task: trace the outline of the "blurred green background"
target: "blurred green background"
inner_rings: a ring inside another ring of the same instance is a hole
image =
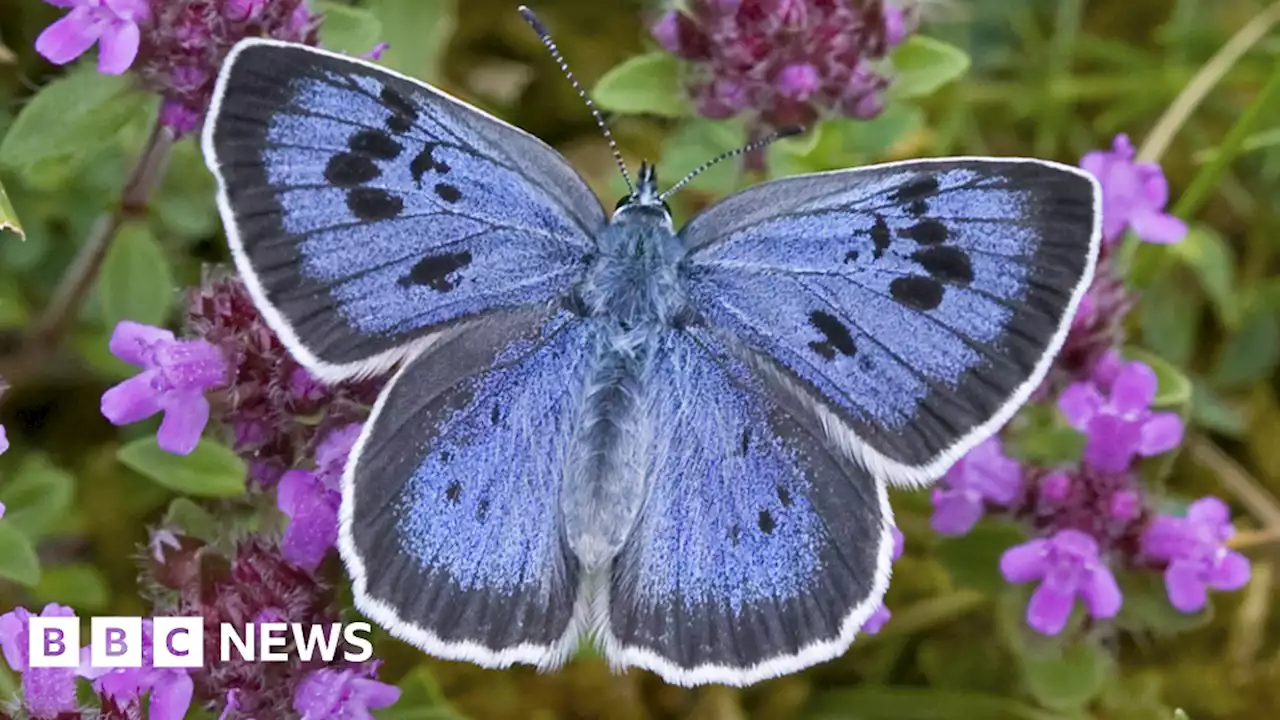
[[[585,657],[551,676],[523,668],[497,672],[427,659],[408,646],[380,638],[383,679],[404,684],[406,695],[380,718],[845,718],[897,720],[936,718],[1171,718],[1177,706],[1198,720],[1280,718],[1280,634],[1274,566],[1280,547],[1280,276],[1280,101],[1254,102],[1280,66],[1280,5],[1254,0],[927,0],[921,33],[964,49],[972,61],[966,73],[925,96],[892,101],[878,120],[827,127],[816,142],[782,144],[769,154],[774,174],[908,157],[951,154],[1025,155],[1076,163],[1086,150],[1106,148],[1120,131],[1157,150],[1171,185],[1171,207],[1193,226],[1179,246],[1140,248],[1129,279],[1143,297],[1130,318],[1131,339],[1180,368],[1194,383],[1188,438],[1164,483],[1183,497],[1216,494],[1234,504],[1242,533],[1235,544],[1254,560],[1254,581],[1240,593],[1215,596],[1213,612],[1186,618],[1157,602],[1093,643],[1031,653],[1017,640],[1022,606],[1006,591],[996,566],[1009,534],[991,527],[957,540],[941,540],[930,531],[928,493],[895,492],[893,500],[907,543],[887,598],[894,617],[878,636],[860,638],[844,658],[744,690],[671,688],[643,671],[614,676],[601,661]],[[138,595],[138,554],[176,494],[123,466],[115,452],[122,443],[155,432],[153,423],[115,429],[97,411],[102,390],[133,372],[107,354],[106,337],[121,317],[170,326],[181,320],[182,288],[199,282],[205,264],[228,261],[208,174],[192,138],[178,144],[162,186],[147,209],[128,218],[80,312],[59,342],[30,363],[23,339],[48,308],[55,289],[100,213],[115,206],[155,105],[143,94],[95,100],[114,80],[88,75],[69,91],[86,104],[43,121],[51,145],[0,152],[0,176],[28,237],[0,232],[0,371],[10,384],[0,415],[14,447],[0,459],[0,499],[14,510],[7,520],[38,553],[38,576],[0,556],[0,611],[57,600],[87,615],[147,613]],[[320,5],[332,12],[321,40],[359,53],[381,40],[392,45],[384,59],[542,137],[569,157],[611,206],[622,188],[610,155],[590,116],[508,0],[370,0]],[[624,0],[547,0],[534,5],[588,88],[618,63],[656,48],[646,29],[661,8]],[[66,74],[32,52],[33,39],[60,11],[38,0],[6,0],[0,8],[0,139],[38,88]],[[732,126],[623,114],[612,123],[625,156],[662,162],[667,181],[738,138]],[[682,216],[742,182],[728,162],[678,199]],[[16,676],[0,667],[0,696],[14,690]]]

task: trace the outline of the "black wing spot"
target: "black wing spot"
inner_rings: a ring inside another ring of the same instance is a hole
[[[445,494],[446,499],[451,503],[456,504],[458,503],[462,489],[460,485],[457,481],[452,481],[446,489]]]
[[[740,453],[743,457],[747,455],[751,441],[751,429],[748,427],[743,429],[740,444]]]
[[[476,506],[475,516],[476,520],[482,522],[486,519],[490,504],[489,499],[481,499]]]
[[[944,287],[932,278],[918,276],[898,277],[890,283],[890,289],[891,295],[895,301],[905,306],[924,311],[933,310],[939,306],[943,298]]]
[[[809,343],[810,348],[825,359],[833,360],[837,351],[849,357],[856,355],[856,347],[848,328],[836,317],[825,312],[815,311],[810,314],[810,324],[825,337],[825,341],[814,341]]]
[[[435,193],[443,200],[450,203],[455,203],[459,201],[462,196],[460,191],[457,187],[443,183],[437,183],[434,188]]]
[[[790,493],[786,488],[779,486],[777,489],[777,495],[781,504],[785,507],[789,507],[793,504],[793,499]]]
[[[766,534],[771,534],[776,527],[776,523],[771,513],[766,508],[759,511],[758,520],[758,526],[760,530]]]
[[[440,455],[440,461],[446,464],[450,462],[452,457],[450,452],[446,451],[442,451]]]
[[[349,139],[348,146],[353,152],[361,153],[382,160],[392,160],[398,157],[403,150],[403,146],[385,132],[377,129],[366,129],[358,132]]]
[[[368,156],[352,153],[340,153],[330,158],[325,170],[325,179],[334,186],[346,188],[352,188],[369,182],[381,176],[381,170]]]
[[[455,253],[432,255],[425,257],[413,266],[408,275],[397,281],[401,286],[418,285],[426,285],[439,292],[449,292],[457,287],[458,282],[449,276],[468,266],[472,261],[472,255],[468,250]],[[497,407],[493,412],[497,413]]]
[[[857,251],[850,251],[845,254],[844,261],[846,263],[852,263],[857,261],[859,254]]]
[[[939,182],[936,176],[926,174],[918,177],[903,185],[895,191],[893,199],[897,204],[908,204],[925,200],[936,194],[939,190]]]
[[[500,410],[499,406],[495,404],[491,412],[490,418],[492,425],[497,425],[500,420]]]
[[[891,243],[891,237],[890,230],[883,216],[876,215],[876,221],[870,233],[875,247],[873,255],[874,259],[880,259],[888,249]]]
[[[359,219],[365,221],[390,220],[398,216],[403,209],[403,200],[382,189],[365,187],[359,187],[349,191],[347,195],[347,205],[351,212]]]
[[[384,87],[380,93],[380,97],[385,106],[392,111],[392,115],[386,122],[389,129],[399,134],[407,133],[418,120],[418,112],[416,106],[400,93],[390,87]]]
[[[949,232],[946,226],[938,220],[929,219],[921,221],[914,225],[898,232],[903,236],[911,239],[921,244],[936,245],[945,242],[949,236]]]
[[[740,539],[740,527],[737,523],[731,526],[729,533],[730,541],[732,546],[737,547]]]
[[[941,282],[947,282],[966,286],[973,281],[974,275],[971,260],[968,254],[958,248],[947,246],[936,246],[921,249],[912,254],[911,259],[918,263],[935,279]]]
[[[426,143],[423,149],[411,162],[410,169],[415,181],[420,184],[423,176],[426,172],[433,171],[443,174],[449,172],[451,168],[448,164],[440,160],[435,159],[433,155],[435,149],[440,146],[436,143]]]

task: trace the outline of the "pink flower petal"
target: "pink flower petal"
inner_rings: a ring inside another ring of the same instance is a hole
[[[1168,202],[1168,185],[1162,169],[1156,163],[1139,163],[1135,167],[1142,189],[1142,195],[1148,206],[1154,209],[1163,209]]]
[[[109,342],[109,349],[113,355],[126,362],[141,366],[145,365],[147,347],[157,343],[174,341],[174,334],[167,330],[126,320],[118,323],[113,332]]]
[[[96,18],[91,8],[84,6],[79,6],[44,30],[38,37],[35,44],[37,52],[52,62],[60,65],[68,63],[85,53],[99,38],[103,29],[103,23]]]
[[[1109,166],[1111,162],[1110,155],[1103,151],[1090,151],[1084,155],[1080,163],[1080,167],[1100,181],[1107,175]]]
[[[292,519],[305,501],[316,494],[316,479],[311,471],[295,469],[285,472],[282,476],[277,487],[277,508]]]
[[[1092,383],[1078,382],[1070,385],[1063,392],[1058,401],[1058,406],[1070,426],[1079,431],[1085,431],[1090,421],[1104,402],[1102,397]]]
[[[1090,426],[1084,452],[1084,459],[1089,466],[1106,473],[1117,473],[1126,470],[1133,459],[1141,440],[1141,427],[1136,423],[1108,415],[1100,415],[1092,420]]]
[[[1149,366],[1140,362],[1130,362],[1122,368],[1113,385],[1110,397],[1111,403],[1120,413],[1136,412],[1147,409],[1156,396],[1158,385],[1157,375]]]
[[[179,671],[165,673],[164,682],[157,683],[151,692],[149,714],[150,720],[181,720],[185,717],[190,706],[193,693],[193,681],[187,673]]]
[[[103,415],[115,425],[125,425],[148,418],[161,410],[160,395],[152,386],[152,380],[158,371],[148,370],[107,390],[102,396],[100,408]]]
[[[1057,635],[1063,630],[1070,616],[1074,603],[1074,595],[1057,592],[1047,583],[1041,583],[1033,593],[1027,608],[1026,619],[1029,626],[1044,635]]]
[[[157,442],[161,449],[174,454],[189,455],[197,445],[210,416],[210,405],[202,394],[182,394],[180,402],[166,403],[164,418],[157,434]]]
[[[1110,569],[1100,565],[1088,574],[1081,589],[1082,596],[1090,615],[1098,619],[1105,619],[1113,617],[1117,614],[1122,604],[1122,595],[1115,578]]]
[[[140,40],[140,31],[137,23],[119,20],[113,22],[102,34],[99,45],[99,73],[110,75],[119,75],[126,71],[136,58]]]
[[[1186,235],[1188,230],[1187,225],[1180,219],[1172,215],[1147,210],[1134,213],[1130,219],[1130,223],[1135,233],[1145,241],[1158,244],[1172,244],[1180,242]]]
[[[1154,413],[1147,421],[1142,424],[1141,433],[1141,439],[1138,451],[1141,455],[1148,457],[1168,452],[1179,445],[1182,439],[1185,428],[1181,419],[1176,413]]]
[[[1230,510],[1226,504],[1218,498],[1213,496],[1206,496],[1193,502],[1188,506],[1186,518],[1189,522],[1199,525],[1221,526],[1228,524],[1230,517]]]
[[[1210,573],[1208,583],[1213,589],[1221,591],[1235,591],[1245,586],[1251,578],[1251,566],[1249,560],[1237,551],[1227,551],[1220,562]]]
[[[961,491],[942,491],[934,495],[935,510],[931,518],[931,525],[936,532],[943,535],[964,535],[970,531],[985,512],[981,503],[969,500]]]
[[[366,678],[356,678],[350,681],[358,696],[362,698],[364,707],[368,709],[378,709],[390,706],[398,700],[401,694],[400,688],[389,684]]]
[[[1169,598],[1172,605],[1181,612],[1192,613],[1200,611],[1207,604],[1207,597],[1206,586],[1199,576],[1199,572],[1196,563],[1174,561],[1169,565],[1164,574],[1166,589]]]
[[[1044,577],[1047,567],[1046,551],[1048,546],[1048,541],[1039,537],[1023,544],[1011,547],[1003,553],[1000,562],[1000,569],[1002,574],[1008,582],[1013,583],[1029,582]]]

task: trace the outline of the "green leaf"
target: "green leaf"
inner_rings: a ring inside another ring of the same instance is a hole
[[[1234,328],[1239,321],[1240,305],[1236,292],[1235,264],[1236,258],[1231,248],[1221,236],[1205,226],[1196,225],[1190,228],[1187,235],[1181,242],[1168,246],[1171,252],[1191,269],[1197,277],[1201,286],[1216,308],[1224,324]]]
[[[1034,708],[1013,700],[993,695],[939,690],[922,687],[891,687],[867,684],[854,688],[821,692],[814,696],[802,716],[806,720],[958,720],[962,719],[1003,720],[1059,720],[1061,716]]]
[[[1124,348],[1123,354],[1126,359],[1141,362],[1149,366],[1157,376],[1157,394],[1152,403],[1152,407],[1163,409],[1183,409],[1189,406],[1192,399],[1193,387],[1190,379],[1175,366],[1158,355],[1137,347]]]
[[[1204,383],[1193,380],[1193,387],[1191,420],[1197,425],[1213,432],[1235,438],[1244,437],[1248,430],[1248,410],[1240,404],[1222,397]]]
[[[1022,543],[1025,539],[1024,535],[1015,525],[997,521],[981,521],[965,536],[942,539],[936,550],[936,558],[949,572],[957,584],[994,594],[1006,585],[999,569],[1000,558],[1011,546]]]
[[[465,720],[463,716],[451,708],[430,670],[423,666],[417,666],[398,683],[402,694],[394,705],[374,712],[374,717],[378,720]]]
[[[1021,655],[1025,681],[1033,696],[1044,706],[1051,709],[1067,712],[1081,709],[1101,693],[1112,669],[1112,660],[1105,650],[1093,642],[1081,641],[1062,648],[1061,653],[1048,656]]]
[[[26,234],[22,228],[15,211],[4,187],[0,184],[0,231],[8,231],[17,235],[22,239],[26,240]]]
[[[1185,282],[1176,276],[1181,273],[1169,273],[1163,281],[1154,283],[1143,291],[1143,300],[1139,305],[1143,345],[1150,348],[1162,357],[1179,366],[1188,366],[1194,350],[1198,334],[1202,302],[1199,295],[1186,290]]]
[[[382,23],[382,40],[389,45],[380,62],[384,66],[421,79],[432,80],[438,76],[440,62],[456,23],[456,0],[373,0],[365,5]]]
[[[110,603],[110,589],[106,578],[101,570],[89,564],[78,563],[45,568],[39,582],[31,591],[31,595],[42,604],[52,602],[68,605],[85,612],[95,612],[107,609]]]
[[[970,67],[970,58],[964,50],[948,43],[921,35],[913,35],[892,51],[890,58],[896,73],[889,91],[894,99],[916,98],[931,95],[944,85],[964,75]]]
[[[193,452],[185,456],[168,453],[159,447],[154,436],[149,436],[130,443],[120,448],[117,455],[123,464],[163,486],[180,493],[203,497],[236,497],[242,495],[245,489],[246,468],[244,462],[227,447],[203,438]]]
[[[163,525],[179,529],[185,535],[212,544],[217,540],[219,525],[217,519],[205,509],[186,497],[176,497],[170,504],[166,512]]]
[[[711,158],[725,151],[741,147],[745,142],[746,133],[742,123],[734,120],[722,121],[697,119],[686,122],[663,143],[658,171],[658,176],[675,182]],[[724,161],[698,175],[687,187],[720,193],[728,192],[736,187],[741,174],[741,163],[732,161]]]
[[[148,325],[162,325],[167,317],[174,297],[174,282],[169,261],[145,223],[129,223],[121,229],[104,258],[97,287],[104,325],[113,329],[119,321],[128,320]]]
[[[1116,619],[1117,625],[1126,630],[1139,633],[1149,633],[1168,636],[1187,632],[1206,626],[1214,619],[1211,601],[1201,612],[1187,614],[1180,612],[1170,604],[1161,574],[1147,572],[1122,573],[1117,578],[1125,600]]]
[[[321,41],[326,48],[346,53],[353,56],[357,56],[370,52],[381,40],[383,27],[380,19],[368,10],[328,0],[324,0],[317,5],[324,18],[320,31]]]
[[[0,518],[0,578],[4,578],[26,586],[33,586],[40,582],[41,576],[40,564],[31,540],[7,518]]]
[[[864,164],[884,157],[903,137],[925,126],[925,116],[922,109],[908,102],[891,103],[878,117],[868,120],[857,120],[846,118],[836,118],[823,121],[813,129],[817,132],[791,140],[780,141],[769,148],[770,158],[769,168],[773,177],[845,168]],[[804,149],[803,155],[777,147],[793,142],[792,148]],[[796,142],[809,138],[807,143]]]
[[[5,520],[34,541],[47,535],[66,514],[73,502],[75,480],[70,474],[53,465],[49,459],[41,454],[33,453],[24,458],[12,480],[0,489],[0,501],[6,505]]]
[[[85,63],[42,88],[21,111],[0,144],[0,166],[28,173],[39,166],[52,165],[64,176],[72,174],[96,151],[115,140],[118,133],[142,114],[153,111],[155,103],[137,88],[131,76],[100,75],[91,64]]]
[[[1256,306],[1247,316],[1238,331],[1227,340],[1218,357],[1210,377],[1213,386],[1220,389],[1243,389],[1269,377],[1280,363],[1280,322],[1275,311],[1265,306]]]
[[[603,109],[621,113],[658,115],[668,117],[682,117],[690,114],[690,107],[680,83],[680,65],[676,58],[664,52],[655,52],[632,57],[606,72],[590,93],[596,105]]]

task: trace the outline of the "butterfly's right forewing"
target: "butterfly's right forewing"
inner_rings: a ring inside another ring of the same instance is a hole
[[[429,337],[450,324],[506,308],[536,305],[563,296],[575,281],[605,217],[597,199],[564,159],[541,141],[429,87],[368,62],[309,47],[266,40],[247,40],[234,48],[221,73],[204,136],[205,157],[220,185],[219,206],[237,265],[266,319],[297,359],[319,376],[332,380],[379,371],[415,351]]]

